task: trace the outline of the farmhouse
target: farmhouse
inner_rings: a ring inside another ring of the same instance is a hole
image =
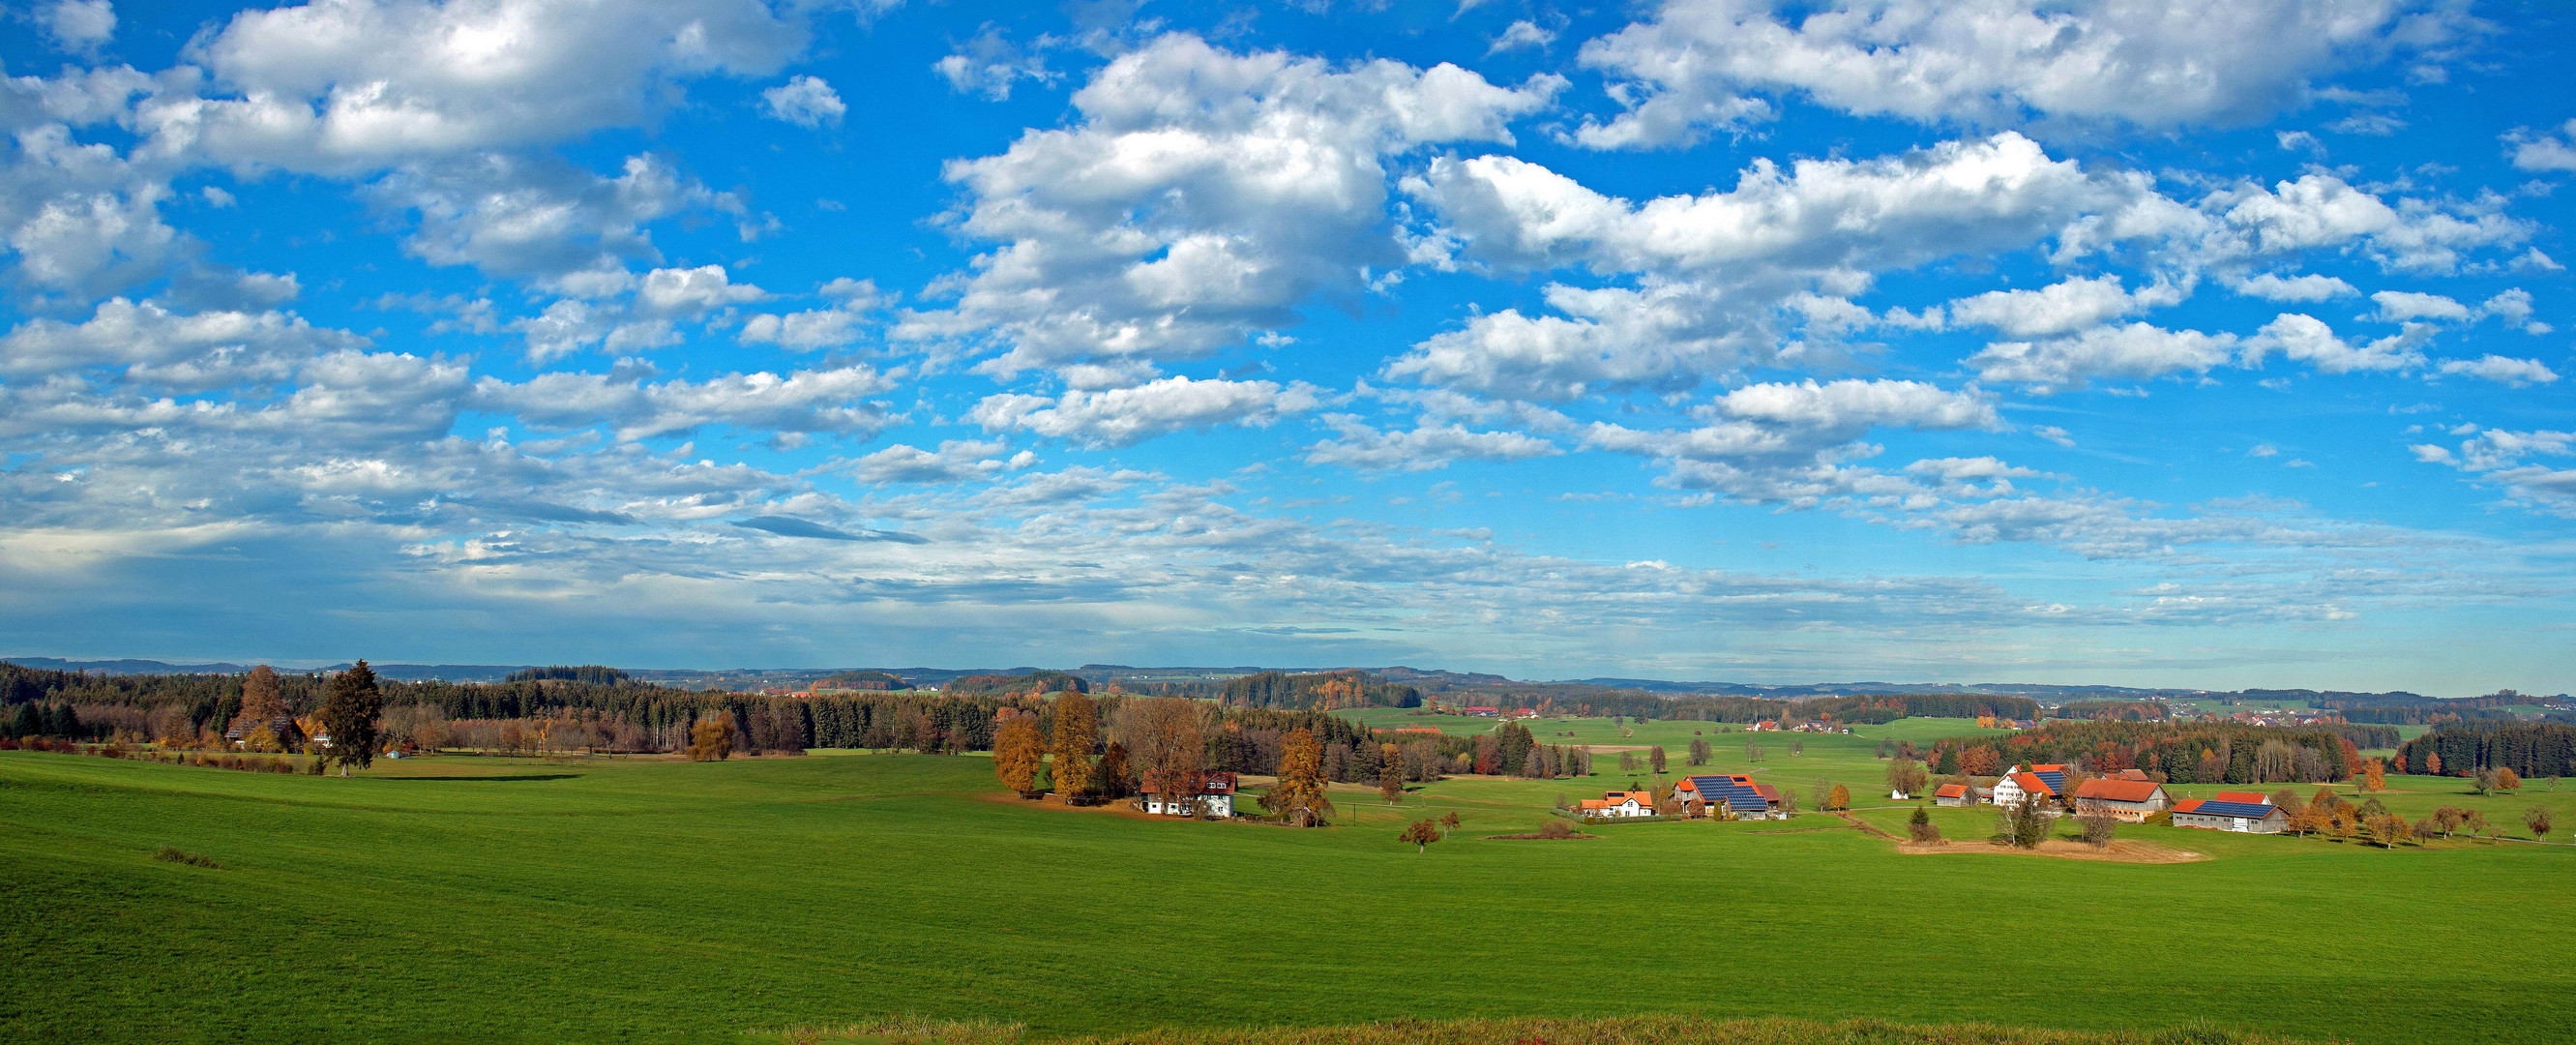
[[[1654,815],[1653,797],[1650,791],[1610,791],[1602,799],[1581,801],[1578,811],[1583,817],[1604,817],[1615,818],[1642,817]]]
[[[1689,776],[1675,785],[1675,797],[1688,805],[1696,804],[1703,811],[1697,815],[1711,815],[1720,806],[1739,819],[1785,819],[1780,796],[1770,785],[1755,782],[1749,776],[1738,774]]]
[[[2065,766],[2061,764],[2042,764],[2007,773],[1994,787],[1991,801],[1997,805],[2006,806],[2018,804],[2027,797],[2043,805],[2061,800],[2065,782]]]
[[[2187,799],[2171,806],[2172,820],[2175,826],[2261,834],[2279,833],[2287,827],[2287,815],[2262,795],[2248,792],[2221,792],[2218,797],[2210,799]]]
[[[301,746],[306,738],[305,732],[294,718],[287,716],[276,716],[268,724],[273,738],[284,748],[291,751]],[[260,724],[247,716],[236,716],[226,731],[224,738],[236,747],[246,747],[251,735],[256,732]]]
[[[1195,794],[1175,797],[1167,801],[1164,796],[1150,794],[1143,796],[1144,811],[1155,815],[1232,817],[1238,776],[1231,772],[1211,772]]]
[[[1488,706],[1471,706],[1464,709],[1464,714],[1468,716],[1493,718],[1500,716],[1499,708]]]
[[[2136,823],[2155,813],[2171,807],[2172,803],[2160,785],[2151,781],[2099,778],[2084,781],[2075,791],[2074,804],[2079,812],[2104,812],[2123,822]]]

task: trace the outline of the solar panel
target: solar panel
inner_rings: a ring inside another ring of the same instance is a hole
[[[2038,771],[2034,773],[2054,791],[2062,794],[2065,789],[2065,774],[2061,771],[2049,770],[2051,771]]]
[[[2268,817],[2276,807],[2271,805],[2203,800],[2190,814],[2214,816],[2239,817],[2257,819]]]

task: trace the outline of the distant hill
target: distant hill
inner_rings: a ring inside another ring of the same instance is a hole
[[[2456,709],[2470,705],[2401,691],[2370,693],[2292,689],[2215,690],[2034,683],[1861,682],[1772,685],[1618,677],[1541,681],[1517,680],[1496,674],[1406,667],[1144,666],[1093,663],[1067,671],[1033,666],[952,668],[887,667],[680,669],[625,668],[624,673],[636,681],[683,688],[755,691],[768,686],[803,686],[834,677],[892,677],[910,685],[943,688],[958,679],[979,676],[1066,675],[1097,686],[1120,682],[1128,691],[1214,697],[1228,680],[1269,672],[1296,674],[1356,672],[1412,687],[1428,697],[1502,691],[1572,701],[1609,693],[1797,699],[1855,695],[1946,694],[2026,697],[2050,706],[2075,701],[2125,701],[2235,698],[2253,700],[2304,699],[2328,708],[2376,708],[2388,706]],[[124,675],[240,673],[248,666],[229,662],[177,664],[145,659],[75,660],[47,657],[8,657],[1,660],[32,668]],[[499,682],[534,665],[371,663],[381,677],[411,681]],[[2504,703],[2498,697],[2460,699]],[[336,671],[350,666],[343,662],[321,670]]]

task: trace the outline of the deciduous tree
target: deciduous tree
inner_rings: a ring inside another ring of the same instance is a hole
[[[2375,792],[2384,790],[2386,786],[2384,764],[2380,759],[2372,758],[2364,760],[2362,786],[2365,790]]]
[[[1688,764],[1693,767],[1704,766],[1710,763],[1713,753],[1711,747],[1705,739],[1695,737],[1690,743],[1688,751]]]
[[[737,729],[732,712],[728,709],[716,708],[703,713],[692,726],[687,754],[692,761],[723,761],[732,753],[737,737]]]
[[[1166,803],[1180,803],[1198,794],[1205,784],[1205,759],[1208,746],[1207,719],[1211,706],[1188,698],[1156,697],[1123,699],[1114,716],[1114,730],[1125,746],[1134,776],[1143,792],[1161,797]]]
[[[1887,780],[1892,790],[1909,797],[1919,794],[1924,788],[1929,778],[1922,764],[1911,757],[1898,753],[1888,765]]]
[[[1441,840],[1441,834],[1438,823],[1430,818],[1411,823],[1399,836],[1400,841],[1416,844],[1418,854],[1427,850],[1427,844]]]
[[[2525,825],[2532,833],[2534,838],[2545,840],[2553,825],[2552,814],[2547,808],[2535,806],[2527,810],[2523,818]]]
[[[1006,708],[1001,713],[1003,717],[994,734],[992,758],[997,776],[1004,785],[1024,798],[1036,795],[1036,778],[1043,761],[1044,750],[1035,715]]]
[[[1379,785],[1382,797],[1390,804],[1396,804],[1403,794],[1404,764],[1401,750],[1397,744],[1388,743],[1381,746],[1381,762]]]
[[[1909,819],[1908,826],[1910,839],[1917,843],[1935,843],[1942,840],[1937,827],[1933,822],[1928,806],[1919,805]]]
[[[2392,848],[2398,843],[2412,839],[2411,825],[2402,817],[2389,813],[2382,813],[2366,819],[2364,826],[2374,842],[2385,848]]]
[[[1287,734],[1283,744],[1278,781],[1263,798],[1264,805],[1286,822],[1307,827],[1323,825],[1332,811],[1322,761],[1322,748],[1310,730],[1300,729]]]
[[[1134,778],[1132,773],[1124,744],[1114,740],[1106,745],[1101,760],[1096,766],[1092,783],[1093,791],[1106,799],[1124,798]]]
[[[2020,800],[2003,807],[1999,812],[1999,833],[2014,847],[2033,850],[2047,835],[2047,818],[2043,815],[2038,800],[2034,797],[2026,796]]]
[[[1055,789],[1059,796],[1068,798],[1084,794],[1090,789],[1093,773],[1092,751],[1097,742],[1097,703],[1087,695],[1068,690],[1054,698],[1054,731],[1051,741]]]
[[[289,716],[289,711],[281,693],[278,675],[272,667],[262,664],[254,667],[244,676],[241,708],[236,718],[255,724],[271,724],[274,719]]]
[[[2442,776],[2442,760],[2437,752],[2428,752],[2425,759],[2425,775]]]
[[[2079,829],[2079,836],[2082,841],[2097,848],[2105,848],[2113,839],[2118,821],[2114,815],[2099,808],[2090,808],[2076,816]]]
[[[1851,805],[1850,795],[1847,786],[1840,784],[1834,784],[1831,789],[1826,800],[1826,808],[1830,811],[1837,811],[1848,810]]]
[[[383,697],[375,675],[365,660],[360,659],[349,669],[332,678],[321,716],[324,730],[331,738],[330,753],[345,778],[351,765],[369,766],[378,747],[377,720],[383,709]]]

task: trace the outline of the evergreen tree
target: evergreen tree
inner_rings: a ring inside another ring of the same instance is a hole
[[[1389,804],[1395,804],[1401,796],[1403,790],[1404,762],[1400,748],[1396,744],[1388,743],[1382,745],[1380,752],[1379,787],[1382,795]]]
[[[378,745],[377,720],[383,709],[383,697],[375,675],[364,659],[360,659],[351,668],[332,678],[322,713],[323,728],[331,736],[331,752],[345,778],[351,764],[363,767],[371,764]]]

